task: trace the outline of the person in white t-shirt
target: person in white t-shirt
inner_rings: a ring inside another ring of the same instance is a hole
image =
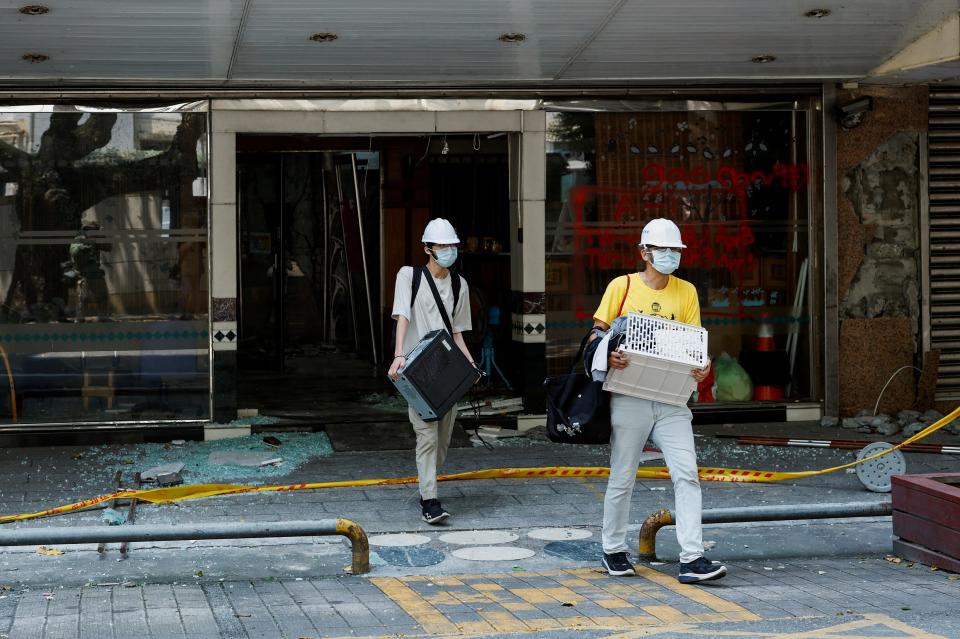
[[[429,257],[425,272],[406,265],[397,272],[392,316],[397,321],[395,354],[388,373],[389,378],[396,380],[406,363],[403,353],[409,353],[420,340],[431,331],[447,328],[427,281],[417,283],[421,285],[414,287],[414,274],[421,278],[432,277],[451,323],[454,341],[471,363],[477,366],[461,334],[472,329],[468,285],[462,277],[448,270],[456,262],[459,240],[453,226],[441,217],[428,222],[422,237],[425,252]],[[436,476],[446,457],[456,417],[456,407],[435,421],[426,422],[410,407],[409,417],[416,436],[416,459],[423,521],[435,525],[451,516],[442,507],[438,498]]]

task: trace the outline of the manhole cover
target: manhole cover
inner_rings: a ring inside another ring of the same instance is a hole
[[[510,543],[518,540],[518,535],[504,531],[490,530],[476,530],[474,531],[461,531],[444,534],[439,537],[439,540],[445,543],[460,545],[488,545]]]
[[[461,559],[473,561],[513,561],[530,558],[535,555],[535,551],[524,548],[509,546],[482,546],[476,547],[458,548],[452,552],[453,556]]]
[[[590,531],[582,529],[568,528],[541,528],[532,530],[528,533],[528,537],[535,539],[550,541],[581,540],[589,538],[594,534]]]
[[[375,535],[369,538],[370,545],[384,547],[405,547],[422,545],[430,542],[430,538],[424,535],[410,534],[382,534],[380,535]]]
[[[395,566],[416,567],[423,567],[437,564],[443,561],[445,555],[441,552],[431,548],[420,546],[414,547],[384,547],[377,550],[379,557],[388,564]]]
[[[572,541],[557,541],[549,543],[544,547],[544,552],[549,555],[573,561],[599,561],[603,554],[603,548],[601,542],[589,541],[576,540]]]

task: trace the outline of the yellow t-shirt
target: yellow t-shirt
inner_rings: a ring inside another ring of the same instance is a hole
[[[639,273],[617,277],[608,284],[594,318],[608,325],[619,316],[632,312],[638,312],[697,326],[701,326],[699,302],[696,288],[689,282],[670,275],[666,288],[659,290],[650,289],[643,281]],[[618,312],[626,290],[627,294],[622,311]],[[629,289],[627,292],[627,280],[629,276]]]

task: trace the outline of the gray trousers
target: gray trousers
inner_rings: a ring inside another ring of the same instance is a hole
[[[684,406],[677,406],[611,393],[611,451],[610,474],[605,495],[602,537],[604,553],[627,552],[626,535],[632,496],[641,455],[646,442],[650,438],[663,453],[674,486],[676,530],[677,538],[681,548],[680,562],[688,563],[703,555],[702,530],[702,503],[690,410]]]
[[[438,497],[436,476],[446,458],[457,414],[456,409],[452,409],[438,420],[433,422],[426,422],[410,407],[408,414],[416,436],[416,461],[418,472],[419,492],[423,500],[434,499]]]

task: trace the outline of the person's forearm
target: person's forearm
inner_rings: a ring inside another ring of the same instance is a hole
[[[403,316],[399,316],[397,321],[396,334],[396,340],[394,352],[394,356],[403,356],[403,346],[406,334],[409,324],[409,320]]]
[[[463,338],[462,333],[458,332],[453,335],[454,341],[467,358],[470,363],[475,363],[474,359],[469,350]]]
[[[593,328],[591,330],[588,340],[588,342],[592,342],[597,338],[597,334],[596,329],[600,329],[602,331],[606,331],[611,327],[600,320],[595,320]]]

